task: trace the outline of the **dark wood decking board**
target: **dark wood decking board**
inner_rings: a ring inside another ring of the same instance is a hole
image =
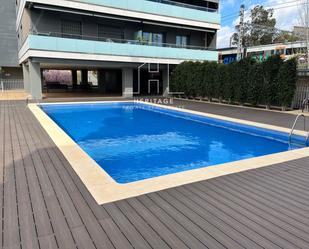
[[[0,187],[1,204],[0,241],[2,248],[42,248],[69,248],[188,248],[309,248],[309,157],[289,162],[221,177],[124,200],[100,206],[96,203],[71,167],[23,102],[0,101],[0,176],[2,180]],[[229,113],[230,116],[257,121],[257,112],[251,111],[220,106],[220,111],[213,107],[211,112],[219,114]],[[288,127],[293,117],[277,113],[269,123]],[[197,103],[199,111],[210,108]],[[266,119],[268,112],[258,111]],[[189,109],[198,108],[193,106],[189,102]]]

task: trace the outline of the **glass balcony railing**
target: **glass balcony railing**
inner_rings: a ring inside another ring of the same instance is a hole
[[[181,44],[181,45],[169,43],[157,42],[151,42],[144,40],[141,36],[140,39],[135,40],[131,39],[120,39],[108,37],[91,36],[74,34],[65,33],[53,32],[36,32],[32,31],[31,33],[32,35],[45,36],[55,37],[62,38],[67,38],[83,40],[99,41],[104,42],[114,43],[131,44],[135,45],[152,46],[159,47],[178,48],[187,49],[216,51],[215,50],[217,49],[202,46],[186,45]]]
[[[187,8],[199,10],[204,11],[216,13],[218,13],[218,9],[208,8],[209,7],[198,6],[184,3],[174,2],[176,1],[164,0],[148,0],[146,1],[151,1],[153,2],[166,4],[175,6]]]
[[[48,51],[67,52],[89,54],[115,55],[118,56],[141,57],[183,60],[204,60],[217,61],[218,57],[218,52],[206,48],[193,46],[179,47],[174,44],[162,44],[163,46],[156,44],[145,44],[135,40],[123,40],[103,38],[103,39],[96,40],[69,38],[65,38],[38,34],[36,35],[29,35],[23,46],[23,49],[30,49]]]
[[[175,2],[168,0],[70,0],[73,1],[85,3],[114,8],[125,10],[158,15],[158,16],[169,17],[173,17],[183,19],[203,22],[216,24],[220,24],[221,17],[217,10],[209,8]]]

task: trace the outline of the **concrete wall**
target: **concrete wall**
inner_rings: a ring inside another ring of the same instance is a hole
[[[17,42],[17,35],[15,29],[16,18],[15,1],[9,0],[1,0],[0,9],[0,37],[1,35],[0,44],[0,66],[4,67],[5,66],[9,67],[13,67],[18,65],[17,50],[18,49]]]
[[[26,38],[27,38],[32,28],[30,11],[28,9],[24,9],[21,20],[21,24],[18,28],[18,39],[19,45],[21,48],[21,46]]]
[[[22,79],[23,77],[22,67],[4,67],[2,68],[3,70],[3,78],[6,79]]]
[[[185,35],[190,36],[190,45],[197,46],[205,46],[206,42],[206,33],[201,31],[197,31],[185,29],[170,28],[162,26],[153,25],[149,25],[137,23],[127,22],[115,20],[110,20],[101,18],[84,16],[65,13],[61,13],[48,11],[36,10],[32,10],[31,15],[33,30],[36,30],[38,32],[45,33],[52,32],[61,34],[61,20],[71,20],[80,21],[82,24],[82,31],[84,39],[96,39],[98,35],[98,24],[104,25],[107,27],[113,27],[120,30],[123,34],[123,39],[134,40],[134,33],[139,30],[154,32],[159,32],[164,33],[166,38],[165,42],[168,43],[175,44],[176,40],[176,35]],[[208,41],[212,48],[216,48],[216,40]]]

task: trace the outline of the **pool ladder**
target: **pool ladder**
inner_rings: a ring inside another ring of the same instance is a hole
[[[306,117],[303,113],[299,113],[301,114],[298,114],[291,129],[289,136],[289,142],[291,145],[292,141],[292,136],[298,122],[300,118],[303,118],[304,124],[304,131],[306,131]],[[308,144],[309,136],[309,132],[308,130],[307,135],[305,139],[305,146],[309,145]]]

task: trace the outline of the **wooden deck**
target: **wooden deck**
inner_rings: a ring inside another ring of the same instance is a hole
[[[67,249],[74,248],[160,248],[275,248],[309,248],[309,157],[295,161],[221,177],[100,206],[95,202],[63,156],[27,108],[24,101],[0,101],[0,176],[2,180],[0,195],[1,204],[0,241],[2,248],[42,249],[55,248]],[[276,124],[287,125],[286,115],[276,115]],[[254,119],[258,118],[240,110],[239,115]],[[225,109],[226,113],[237,113]]]

